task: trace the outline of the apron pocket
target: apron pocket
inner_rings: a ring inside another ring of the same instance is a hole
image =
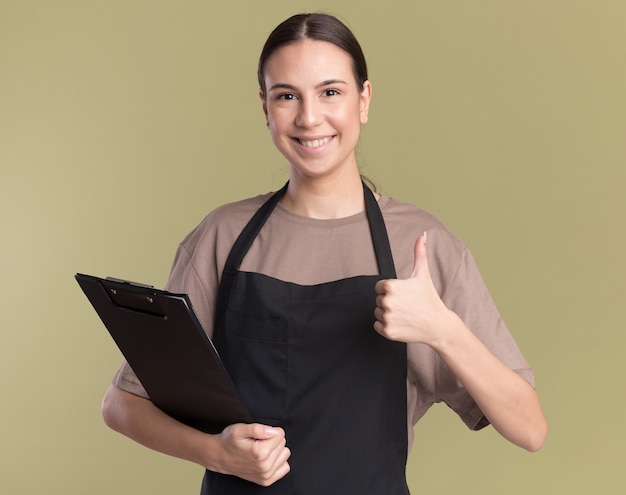
[[[285,319],[277,317],[268,318],[245,314],[228,308],[225,317],[224,339],[220,354],[231,377],[244,402],[256,421],[268,422],[275,426],[283,422],[286,397],[288,350],[287,322]]]

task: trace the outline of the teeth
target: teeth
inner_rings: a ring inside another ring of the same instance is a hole
[[[324,145],[328,143],[331,139],[331,137],[324,137],[326,138],[311,140],[306,140],[298,139],[299,143],[306,147],[311,148],[316,148]]]

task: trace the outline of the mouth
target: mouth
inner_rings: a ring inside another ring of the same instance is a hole
[[[307,148],[313,149],[321,147],[325,145],[331,141],[335,136],[327,136],[327,137],[312,139],[308,139],[294,138],[299,144]]]

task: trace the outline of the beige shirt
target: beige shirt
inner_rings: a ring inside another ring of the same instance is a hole
[[[436,288],[446,306],[456,312],[487,347],[508,366],[534,385],[533,374],[501,318],[466,245],[431,214],[412,205],[381,196],[379,203],[388,233],[398,278],[409,278],[413,267],[415,242],[420,233],[428,231],[429,268]],[[359,275],[378,275],[377,265],[365,212],[341,219],[322,220],[299,216],[278,205],[260,232],[242,263],[240,270],[261,273],[285,281],[305,285],[317,284]],[[178,249],[166,290],[188,294],[206,332],[211,337],[213,330],[213,316],[219,281],[225,261],[237,236],[254,213],[270,195],[266,194],[219,207],[211,213],[183,240]],[[408,344],[407,403],[407,418],[409,446],[413,439],[412,427],[434,403],[443,402],[453,409],[470,428],[479,428],[483,415],[473,400],[445,364],[431,348],[423,344]],[[124,363],[114,378],[114,383],[122,389],[147,398],[146,392],[128,365]]]

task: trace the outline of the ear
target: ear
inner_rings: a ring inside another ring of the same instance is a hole
[[[259,90],[259,96],[262,102],[262,106],[263,112],[265,116],[266,122],[266,124],[269,128],[269,123],[267,106],[267,102],[264,94],[262,90]]]
[[[360,95],[360,120],[361,124],[366,124],[368,120],[368,116],[370,103],[372,96],[372,87],[370,81],[366,80],[363,84],[363,90]]]

